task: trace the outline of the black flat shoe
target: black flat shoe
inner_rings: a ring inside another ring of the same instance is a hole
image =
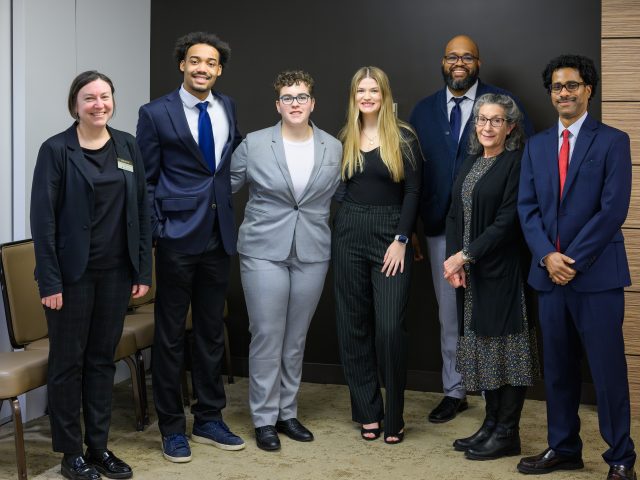
[[[449,396],[445,396],[438,406],[432,410],[428,417],[428,420],[433,423],[445,423],[455,418],[458,413],[468,409],[468,403],[466,399],[467,398],[461,399]]]
[[[583,460],[580,455],[569,456],[561,454],[550,448],[537,455],[522,458],[517,466],[518,472],[526,474],[536,474],[536,475],[549,473],[558,470],[575,470],[584,468]]]
[[[255,428],[256,442],[258,447],[263,450],[268,451],[275,451],[280,449],[281,445],[279,437],[275,427],[271,425],[260,427]]]
[[[379,426],[375,428],[370,428],[368,429],[363,426],[361,426],[361,428],[360,433],[362,438],[367,441],[371,441],[375,440],[379,438],[381,434],[381,430],[380,426]],[[371,436],[365,436],[367,435],[373,435]]]
[[[91,450],[87,450],[85,457],[88,464],[92,466],[102,475],[108,478],[115,479],[127,479],[132,477],[133,473],[131,467],[113,454],[113,452],[106,450],[99,452],[94,452]]]
[[[633,467],[628,467],[621,465],[612,465],[608,473],[607,480],[637,480],[637,477]]]
[[[88,464],[82,454],[68,459],[63,458],[61,465],[61,474],[66,478],[73,480],[99,480],[101,477],[97,470],[93,466]]]
[[[275,426],[277,431],[285,434],[291,439],[302,442],[307,442],[315,440],[313,434],[295,418],[277,421]]]

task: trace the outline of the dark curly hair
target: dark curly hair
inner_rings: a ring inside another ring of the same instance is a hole
[[[108,76],[95,70],[90,70],[78,74],[71,83],[68,96],[68,102],[67,104],[69,112],[74,119],[78,120],[77,105],[77,97],[80,90],[88,84],[96,80],[101,80],[107,83],[110,88],[112,96],[115,94],[115,89],[112,81]],[[113,112],[115,115],[115,99],[113,99]]]
[[[217,35],[206,32],[191,32],[177,39],[174,51],[174,57],[178,64],[185,60],[188,49],[195,44],[206,44],[212,46],[219,52],[220,58],[220,63],[223,67],[229,61],[231,50],[228,44],[220,39]]]
[[[309,93],[313,98],[314,94],[314,81],[310,74],[301,70],[288,70],[279,73],[276,78],[273,85],[275,90],[276,100],[278,100],[280,96],[280,91],[283,87],[287,87],[296,84],[304,83],[308,87]]]
[[[547,65],[542,74],[545,89],[549,92],[552,81],[552,75],[554,71],[563,68],[572,68],[578,71],[585,84],[591,86],[591,94],[590,99],[595,95],[599,79],[598,73],[594,63],[590,58],[584,56],[571,54],[563,54],[551,60]]]

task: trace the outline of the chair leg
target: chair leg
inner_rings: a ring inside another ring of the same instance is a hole
[[[143,413],[142,411],[140,389],[141,389],[137,366],[133,359],[129,356],[123,358],[129,368],[132,382],[132,389],[136,419],[136,431],[144,431],[144,426]]]
[[[143,422],[144,426],[150,425],[148,402],[147,393],[146,378],[145,365],[142,350],[138,350],[136,353],[136,361],[138,370],[138,374],[140,386],[141,406]]]
[[[11,402],[13,411],[14,433],[15,440],[16,460],[18,472],[18,480],[27,480],[27,472],[26,457],[24,443],[24,438],[22,421],[20,405],[17,397],[12,397]]]
[[[225,355],[225,361],[227,370],[228,378],[228,383],[233,385],[234,381],[231,358],[230,349],[228,330],[226,322],[225,321],[224,328],[224,333]]]

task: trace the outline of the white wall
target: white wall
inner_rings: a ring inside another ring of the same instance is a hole
[[[139,106],[149,101],[150,81],[150,0],[0,0],[0,120],[0,242],[30,238],[29,214],[31,182],[38,150],[43,141],[71,125],[72,121],[66,106],[69,86],[76,74],[94,68],[108,75],[115,84],[116,115],[110,125],[134,133]],[[35,391],[22,400],[25,419],[43,415],[45,399],[42,391]],[[0,351],[9,350],[4,312],[0,310]],[[7,415],[6,406],[0,413],[0,420]],[[119,372],[126,370],[119,366]]]

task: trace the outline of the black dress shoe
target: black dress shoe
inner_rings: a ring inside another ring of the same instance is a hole
[[[521,452],[521,444],[518,429],[511,429],[507,430],[503,428],[497,427],[486,440],[468,449],[465,453],[466,458],[472,460],[489,460],[501,458],[507,456],[519,455]]]
[[[255,428],[256,442],[258,447],[263,450],[269,451],[273,451],[281,449],[281,444],[275,427],[271,425],[266,426],[260,427]]]
[[[577,455],[573,456],[568,456],[560,454],[551,448],[548,448],[538,455],[522,458],[517,466],[518,471],[525,474],[543,474],[558,470],[574,470],[583,468],[584,466],[581,456]]]
[[[87,450],[85,457],[88,464],[93,466],[100,474],[108,478],[115,479],[124,479],[131,478],[133,474],[131,467],[113,454],[113,452],[106,450],[96,452],[91,450]]]
[[[621,465],[612,465],[609,470],[607,480],[637,480],[637,477],[633,467],[628,467]]]
[[[455,418],[456,414],[465,410],[468,408],[468,403],[466,399],[460,399],[453,397],[445,396],[438,406],[432,410],[428,417],[428,420],[433,423],[445,423]]]
[[[472,435],[468,437],[457,439],[453,442],[453,446],[456,451],[466,451],[470,448],[474,447],[480,444],[489,438],[495,427],[496,426],[492,423],[487,424],[485,421],[479,430]]]
[[[292,439],[301,442],[307,442],[315,440],[313,434],[295,418],[284,420],[278,420],[275,426],[277,431],[285,434]]]
[[[61,463],[61,474],[65,477],[71,480],[99,480],[101,477],[97,470],[93,466],[88,464],[82,454],[69,458],[65,456]]]

